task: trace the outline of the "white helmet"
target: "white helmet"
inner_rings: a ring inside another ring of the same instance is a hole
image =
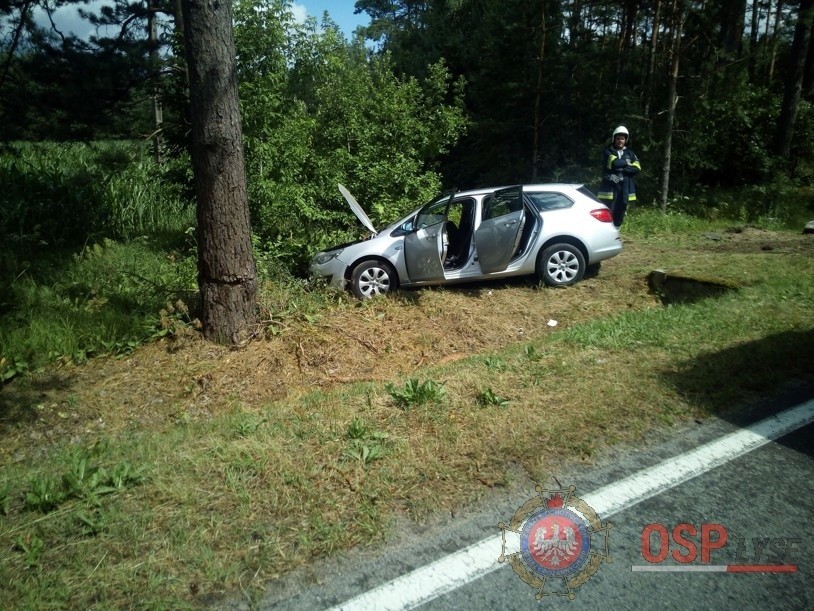
[[[612,138],[615,139],[617,135],[621,134],[624,135],[628,140],[629,138],[629,132],[627,128],[623,125],[620,125],[615,129],[613,133]]]

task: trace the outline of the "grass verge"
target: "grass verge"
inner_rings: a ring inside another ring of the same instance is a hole
[[[671,233],[633,232],[623,256],[604,265],[599,276],[562,292],[513,283],[417,292],[359,305],[338,297],[331,307],[287,318],[276,333],[238,353],[193,341],[183,345],[170,340],[140,349],[125,359],[102,361],[69,371],[49,388],[36,375],[4,389],[0,489],[1,607],[200,607],[236,590],[253,600],[270,580],[312,560],[347,548],[379,544],[402,519],[427,520],[484,497],[496,486],[510,486],[516,469],[541,482],[572,461],[590,461],[598,450],[615,444],[641,442],[652,429],[735,408],[789,382],[814,376],[814,260],[809,236],[750,231],[708,236],[709,228]],[[713,298],[664,307],[646,291],[645,275],[655,266],[688,275],[715,276],[738,288]],[[24,409],[31,416],[10,418],[12,406]]]

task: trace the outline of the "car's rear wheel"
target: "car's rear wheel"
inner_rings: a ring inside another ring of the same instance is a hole
[[[556,287],[569,286],[579,281],[585,273],[586,267],[585,258],[579,249],[569,244],[563,243],[553,245],[544,250],[540,257],[538,264],[538,274],[545,284]]]
[[[367,299],[379,295],[385,295],[396,288],[397,280],[395,271],[390,264],[380,261],[364,261],[354,268],[351,277],[350,286],[352,294],[359,299]]]

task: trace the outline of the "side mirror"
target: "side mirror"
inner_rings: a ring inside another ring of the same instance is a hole
[[[404,223],[396,229],[391,233],[391,237],[397,237],[405,235],[412,232],[414,229],[413,222],[413,218]]]

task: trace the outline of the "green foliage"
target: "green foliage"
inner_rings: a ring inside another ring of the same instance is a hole
[[[98,462],[104,451],[104,445],[95,445],[90,448],[71,448],[66,457],[67,467],[59,479],[46,475],[39,475],[31,477],[28,490],[24,493],[24,508],[28,510],[49,513],[68,501],[79,501],[91,506],[101,506],[101,497],[142,483],[146,467],[135,468],[127,461],[117,462],[110,471]]]
[[[811,188],[795,186],[781,177],[767,184],[754,186],[710,189],[699,185],[689,194],[674,196],[668,200],[666,214],[655,206],[639,205],[632,208],[626,219],[625,230],[632,235],[646,236],[660,234],[677,234],[702,231],[717,228],[722,229],[732,225],[755,224],[767,229],[787,229],[798,231],[814,216],[814,200],[811,196]]]
[[[195,285],[194,248],[169,244],[194,222],[182,183],[175,182],[180,161],[159,167],[143,158],[141,147],[119,141],[88,144],[9,144],[0,155],[0,170],[5,178],[0,197],[0,378],[3,382],[60,357],[80,363],[93,354],[130,352],[143,341],[166,331],[160,327],[159,310],[179,295],[186,298]],[[112,237],[131,240],[127,245],[112,241]]]
[[[81,362],[91,356],[101,354],[126,354],[148,339],[174,332],[176,326],[189,323],[191,317],[184,303],[192,298],[195,287],[195,261],[192,254],[176,250],[165,251],[157,240],[141,238],[123,244],[107,240],[88,247],[79,253],[59,259],[42,259],[36,262],[20,262],[21,271],[9,280],[0,299],[0,378],[5,380],[56,359],[63,359]]]
[[[25,539],[19,536],[15,538],[14,550],[23,553],[25,566],[28,568],[33,568],[37,566],[40,558],[45,549],[45,543],[41,538],[36,535],[32,535]]]
[[[234,425],[234,433],[237,438],[247,438],[253,435],[269,420],[256,414],[246,413],[241,413],[236,419]]]
[[[680,154],[676,155],[673,162],[673,175],[678,178],[676,186],[678,190],[686,192],[694,187],[681,180],[681,177],[692,177],[697,184],[729,187],[746,184],[752,185],[761,183],[772,178],[777,169],[777,160],[768,151],[768,144],[772,141],[776,118],[779,113],[780,100],[776,94],[761,88],[751,87],[734,87],[723,97],[702,98],[691,103],[690,112],[685,113],[684,121],[687,128],[677,133],[675,145]]]
[[[505,371],[507,367],[506,363],[500,357],[490,356],[484,358],[484,362],[486,366],[490,371],[499,372]]]
[[[449,72],[440,62],[430,68],[424,81],[396,78],[388,57],[373,55],[360,43],[348,44],[334,26],[319,30],[313,20],[300,27],[291,20],[284,3],[272,0],[259,12],[257,2],[238,3],[235,33],[239,59],[240,86],[253,224],[263,249],[295,264],[293,268],[303,271],[309,255],[318,249],[360,237],[360,228],[337,189],[338,182],[347,185],[366,209],[375,225],[387,224],[427,200],[441,187],[436,169],[439,157],[448,151],[464,128],[464,119]]]
[[[389,434],[372,430],[364,420],[354,417],[346,431],[346,437],[350,442],[343,452],[343,458],[361,463],[364,467],[371,463],[386,456]]]
[[[51,511],[60,505],[66,499],[66,494],[59,481],[49,477],[33,477],[30,482],[29,490],[25,493],[24,500],[24,504],[27,509],[44,513]]]
[[[8,145],[0,155],[0,173],[4,177],[0,200],[0,235],[4,240],[0,253],[13,253],[22,258],[45,247],[78,246],[102,237],[127,239],[146,234],[182,230],[193,222],[192,210],[184,191],[185,186],[176,182],[175,164],[184,163],[182,159],[160,167],[144,158],[145,149],[131,143],[113,142],[100,142],[89,145],[48,143]]]
[[[348,426],[346,433],[347,439],[356,440],[364,439],[371,433],[368,424],[362,419],[355,417]]]
[[[625,229],[630,235],[646,237],[658,234],[667,235],[679,235],[711,228],[709,223],[687,212],[681,212],[679,208],[688,208],[692,206],[692,201],[688,198],[684,200],[674,200],[669,207],[666,214],[653,207],[637,207],[626,217]]]
[[[531,362],[536,362],[542,359],[542,355],[533,344],[526,344],[523,349],[526,356]]]
[[[501,407],[508,407],[509,401],[502,397],[495,394],[492,388],[487,388],[479,393],[477,396],[477,402],[482,407],[488,407],[492,406]]]
[[[10,486],[5,482],[0,488],[0,514],[4,515],[8,515],[10,508],[11,497],[10,496]]]
[[[386,384],[386,390],[398,407],[405,409],[430,403],[441,403],[445,397],[445,389],[443,385],[438,383],[431,379],[421,382],[416,378],[412,378],[407,381],[402,389],[398,389],[391,383]]]
[[[132,486],[139,485],[143,482],[146,466],[142,466],[136,467],[126,461],[117,464],[110,470],[106,484],[116,490],[123,490]]]
[[[16,356],[9,357],[11,358],[0,357],[0,383],[3,383],[29,370],[29,366],[28,362]]]

